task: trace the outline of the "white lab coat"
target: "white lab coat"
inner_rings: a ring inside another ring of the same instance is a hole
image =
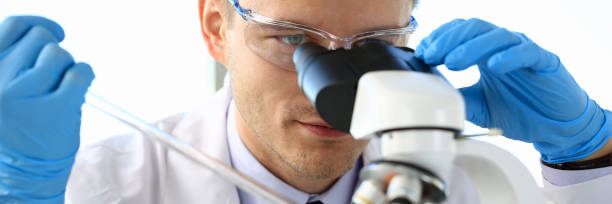
[[[193,203],[216,204],[238,204],[239,200],[236,187],[171,150],[165,148],[141,135],[125,135],[111,138],[94,145],[82,148],[79,152],[68,183],[66,194],[66,202],[75,204],[152,203],[188,204]],[[158,127],[199,150],[229,164],[230,160],[227,142],[226,116],[231,99],[231,91],[227,87],[222,89],[206,102],[200,110],[189,113],[172,116],[159,123]],[[582,183],[565,187],[557,187],[547,183],[545,187],[547,191],[558,203],[600,203],[611,196],[606,194],[612,183],[612,174],[608,176]],[[473,186],[461,170],[455,169],[449,181],[451,195],[447,203],[457,204],[470,203],[479,203]],[[362,153],[365,163],[377,158],[380,154],[377,140],[373,140]]]

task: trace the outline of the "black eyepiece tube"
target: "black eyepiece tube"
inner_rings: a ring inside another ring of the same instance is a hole
[[[310,57],[315,56],[317,56],[328,51],[327,49],[316,44],[312,43],[307,43],[298,47],[294,53],[293,58],[296,70],[299,72],[300,69],[307,64],[306,60],[310,59]]]
[[[344,132],[349,133],[358,82],[361,76],[367,72],[387,70],[408,70],[432,73],[432,69],[413,55],[413,49],[394,47],[381,40],[372,39],[358,43],[356,47],[349,50],[341,49],[330,51],[325,48],[313,43],[307,43],[298,47],[293,56],[293,60],[298,74],[298,82],[302,91],[325,121],[334,128]]]

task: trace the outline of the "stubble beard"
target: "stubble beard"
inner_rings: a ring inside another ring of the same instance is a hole
[[[337,157],[319,158],[304,151],[301,151],[294,155],[289,155],[283,154],[273,145],[261,135],[267,134],[264,132],[260,132],[254,129],[255,133],[260,141],[262,141],[271,152],[273,152],[276,157],[286,165],[293,169],[296,175],[306,178],[318,180],[325,180],[338,178],[352,168],[357,158],[351,155],[358,155],[358,153],[348,152],[338,152],[339,158]]]
[[[283,134],[284,130],[288,130],[292,122],[291,120],[284,120],[280,128],[274,128],[272,121],[267,121],[261,103],[262,100],[255,97],[248,97],[247,95],[245,104],[240,103],[239,97],[235,97],[236,101],[236,106],[241,116],[248,126],[255,134],[258,140],[265,145],[268,150],[287,166],[294,171],[294,174],[303,178],[322,180],[336,179],[351,169],[355,163],[357,158],[361,152],[360,148],[351,149],[351,152],[337,152],[335,156],[331,156],[326,158],[321,158],[303,151],[292,155],[281,153],[277,147],[270,142],[268,138],[279,138],[277,137],[270,137],[276,134]],[[284,118],[292,118],[287,116],[313,117],[319,115],[311,108],[296,104],[286,108],[282,114]],[[300,137],[291,135],[282,136],[286,138]],[[278,130],[278,133],[269,130]]]

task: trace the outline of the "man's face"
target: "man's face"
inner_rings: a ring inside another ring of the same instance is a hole
[[[339,135],[328,135],[329,131],[320,132],[323,121],[310,103],[301,92],[297,82],[297,73],[280,68],[259,56],[250,49],[245,41],[245,31],[248,24],[232,10],[231,27],[226,30],[227,43],[226,50],[227,67],[230,75],[234,98],[239,115],[237,119],[241,137],[251,152],[269,169],[275,174],[275,168],[292,169],[298,175],[313,179],[323,179],[338,178],[352,167],[368,142],[367,140],[356,140],[347,134]],[[345,37],[361,32],[379,29],[404,27],[409,23],[412,6],[412,0],[387,0],[383,1],[355,0],[240,0],[241,6],[268,17],[295,22],[322,29],[341,37]],[[245,128],[240,128],[241,122]]]

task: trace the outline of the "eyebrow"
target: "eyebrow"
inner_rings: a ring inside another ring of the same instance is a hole
[[[407,26],[412,22],[409,18],[407,22],[402,26],[392,25],[394,26],[383,25],[373,26],[358,32],[354,33],[355,34],[367,32],[377,31],[381,30],[392,29],[403,28]],[[309,24],[298,21],[289,20],[281,17],[282,18],[272,18],[274,19],[303,26],[310,28],[314,28],[315,30],[319,30],[327,32],[329,32],[317,26],[309,25]],[[295,28],[278,28],[274,30],[276,30],[280,31],[287,30],[295,30]],[[266,26],[275,27],[282,27],[280,26],[272,26],[268,25]]]
[[[292,28],[288,27],[271,25],[265,24],[256,24],[258,27],[258,29],[270,31],[280,32],[287,31],[293,31],[300,30],[302,29],[296,28]],[[301,26],[309,28],[326,32],[329,32],[318,27],[305,24],[294,21],[288,20],[286,20],[282,18],[273,18],[280,21],[289,23],[293,24],[297,27]],[[354,33],[354,34],[358,34],[368,32],[383,30],[388,29],[402,28],[409,25],[410,21],[406,25],[402,27],[392,26],[379,26],[368,29],[367,30]]]
[[[297,28],[291,28],[287,27],[279,26],[264,24],[254,24],[258,26],[258,29],[266,30],[279,31],[287,31],[300,30]],[[289,22],[288,20],[287,22]]]

